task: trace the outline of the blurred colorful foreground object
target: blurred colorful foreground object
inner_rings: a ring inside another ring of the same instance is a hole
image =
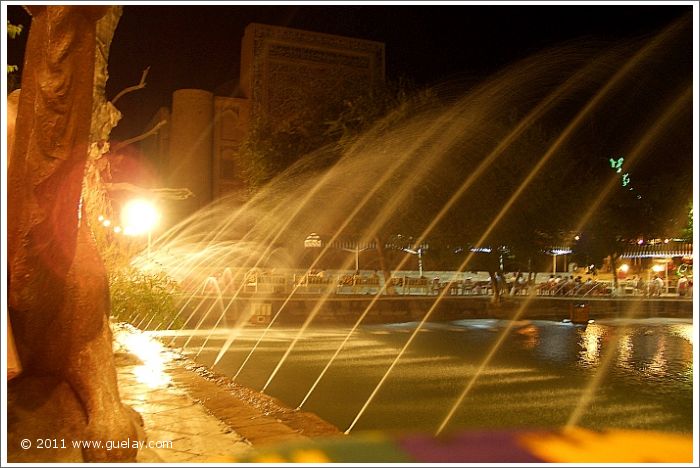
[[[557,431],[463,432],[436,438],[425,435],[392,436],[375,432],[296,443],[257,448],[255,455],[240,462],[281,463],[331,463],[335,462],[412,463],[432,462],[437,463],[524,463],[532,462],[559,463],[691,463],[693,459],[693,436],[658,432],[623,430],[611,430],[599,432],[576,428]]]

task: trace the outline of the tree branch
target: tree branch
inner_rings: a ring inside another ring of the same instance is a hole
[[[152,189],[151,192],[155,194],[158,198],[171,199],[182,200],[190,198],[195,196],[193,192],[187,188],[160,188],[158,189]]]
[[[157,198],[182,200],[195,196],[188,188],[162,188],[150,189],[126,182],[119,182],[117,183],[106,183],[104,188],[108,191],[126,191],[145,196],[149,196],[153,195]]]
[[[135,193],[141,195],[149,195],[151,190],[126,182],[119,182],[117,183],[105,183],[105,189],[112,192],[117,191],[126,191]]]
[[[116,144],[112,150],[112,152],[116,153],[121,149],[133,143],[143,140],[156,133],[158,129],[168,122],[165,120],[161,120],[152,128],[146,132],[142,134],[124,141]]]
[[[139,84],[129,87],[124,89],[115,96],[111,101],[113,105],[116,105],[116,102],[124,95],[137,90],[142,89],[146,86],[145,80],[150,69],[150,66],[143,71],[141,79]]]

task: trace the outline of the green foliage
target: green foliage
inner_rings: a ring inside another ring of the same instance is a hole
[[[20,84],[19,81],[19,77],[14,73],[18,72],[19,68],[17,65],[8,64],[6,68],[8,76],[8,94],[15,90],[19,88]],[[12,39],[16,38],[21,32],[24,26],[20,25],[14,25],[7,21],[7,30],[8,36]]]
[[[100,222],[100,216],[115,223],[116,214],[113,209],[102,184],[98,182],[102,179],[92,179],[88,177],[85,181],[83,196],[84,206],[97,248],[108,272],[111,303],[111,314],[121,321],[138,320],[148,316],[143,323],[144,327],[150,320],[152,329],[161,323],[169,324],[177,312],[174,296],[178,293],[178,284],[163,272],[155,273],[144,272],[130,266],[131,260],[146,246],[144,236],[136,237],[114,232],[112,226],[105,227]],[[176,322],[173,326],[182,326]]]
[[[16,38],[21,32],[24,26],[20,25],[15,25],[11,24],[8,19],[7,24],[7,28],[8,36],[12,39]]]
[[[133,268],[126,268],[111,273],[109,281],[110,285],[111,307],[111,315],[122,321],[128,321],[130,317],[134,320],[142,320],[145,316],[144,327],[150,320],[151,328],[155,328],[159,323],[166,327],[175,318],[178,310],[176,304],[175,298],[179,291],[179,287],[177,283],[163,272],[155,273],[144,272]],[[173,324],[173,328],[181,327],[182,323],[178,320]],[[152,322],[150,316],[154,317]]]
[[[430,91],[418,89],[413,83],[405,79],[400,79],[395,82],[389,82],[371,92],[357,95],[354,99],[345,101],[337,114],[324,122],[326,138],[343,146],[386,116],[392,115],[391,121],[402,118],[409,104],[415,106],[418,101],[425,101],[435,98]],[[387,125],[392,122],[385,122],[382,124]]]
[[[689,242],[692,242],[693,238],[693,205],[691,200],[688,206],[687,223],[682,233],[682,237]]]
[[[278,174],[282,172],[303,154],[311,150],[312,142],[310,138],[305,138],[308,134],[308,128],[304,128],[301,123],[289,122],[283,126],[278,126],[264,118],[258,118],[253,123],[247,139],[242,146],[240,156],[242,163],[241,168],[243,172],[244,184],[250,193],[254,193]]]
[[[419,92],[416,87],[405,80],[400,80],[394,83],[387,83],[376,89],[334,102],[330,101],[325,105],[319,105],[319,100],[308,96],[309,102],[298,103],[295,107],[295,112],[283,120],[273,120],[262,117],[253,122],[247,138],[242,145],[240,154],[243,183],[251,194],[255,192],[304,156],[322,148],[332,156],[325,161],[330,164],[339,158],[343,148],[357,136],[390,113],[396,118],[401,115],[400,109],[417,98],[425,100],[430,99],[428,92]]]

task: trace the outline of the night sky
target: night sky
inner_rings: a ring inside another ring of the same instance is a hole
[[[547,48],[574,41],[592,42],[605,44],[650,37],[679,17],[691,12],[691,6],[627,5],[470,5],[369,5],[353,6],[327,5],[312,6],[160,5],[153,6],[131,5],[125,2],[124,12],[112,43],[107,94],[111,98],[122,89],[137,83],[144,68],[151,66],[147,88],[127,96],[119,102],[124,118],[112,134],[115,139],[127,138],[141,132],[160,106],[169,106],[172,92],[181,88],[201,88],[225,95],[235,91],[239,73],[240,44],[245,26],[252,22],[258,22],[385,42],[387,78],[405,77],[419,84],[433,84],[452,79],[479,81],[510,63]],[[8,62],[21,64],[22,49],[27,36],[25,28],[22,39],[8,41]],[[8,6],[8,18],[15,23],[30,24],[29,16],[18,6]]]

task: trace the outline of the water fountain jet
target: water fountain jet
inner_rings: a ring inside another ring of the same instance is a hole
[[[582,122],[584,118],[604,100],[621,82],[647,55],[655,47],[659,45],[669,35],[677,30],[678,26],[674,25],[653,39],[625,63],[578,113],[549,148],[521,183],[496,216],[491,222],[486,230],[475,245],[482,245],[496,226],[525,189],[560,146],[568,139]],[[441,299],[446,295],[447,291],[443,290],[429,309],[372,392],[369,397],[345,432],[348,435],[376,395],[388,376],[433,312]],[[475,253],[471,251],[456,271],[462,271]],[[439,432],[446,426],[447,420],[440,425]],[[528,303],[524,303],[520,310],[521,312]],[[458,403],[466,396],[465,392]],[[450,416],[454,413],[450,411]]]

